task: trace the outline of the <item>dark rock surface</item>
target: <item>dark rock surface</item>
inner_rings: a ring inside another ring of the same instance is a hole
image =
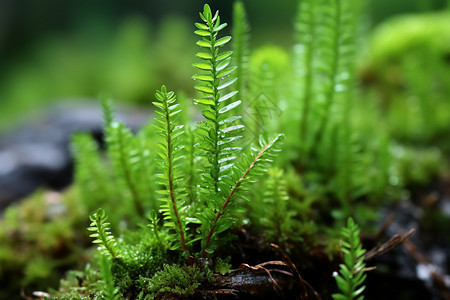
[[[70,151],[70,143],[72,134],[76,132],[89,132],[100,142],[103,137],[102,127],[103,123],[101,108],[98,101],[82,101],[78,101],[60,105],[48,109],[43,116],[32,118],[25,124],[13,131],[0,136],[0,211],[15,201],[28,195],[40,187],[47,187],[53,189],[61,189],[69,185],[72,179],[73,166]],[[120,108],[116,110],[117,119],[124,122],[135,131],[150,119],[150,110]]]

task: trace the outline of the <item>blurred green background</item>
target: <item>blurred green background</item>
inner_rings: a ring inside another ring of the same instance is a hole
[[[0,132],[10,129],[33,113],[47,109],[50,105],[71,99],[95,98],[99,93],[105,93],[113,99],[146,106],[156,89],[165,83],[171,90],[184,91],[188,96],[193,94],[192,84],[189,79],[194,71],[191,65],[195,51],[194,23],[204,1],[167,0],[129,1],[101,0],[97,1],[23,0],[0,0]],[[245,0],[252,33],[251,48],[267,44],[274,44],[283,47],[290,53],[293,45],[293,22],[297,0],[272,1],[268,0]],[[367,24],[371,28],[393,15],[404,13],[442,9],[446,4],[447,0],[370,0],[367,8],[368,16]],[[219,9],[224,21],[231,23],[231,1],[208,1],[214,9]]]

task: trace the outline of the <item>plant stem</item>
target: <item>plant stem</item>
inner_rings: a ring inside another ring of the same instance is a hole
[[[188,251],[188,248],[186,244],[185,235],[180,218],[177,207],[174,194],[173,181],[173,174],[172,170],[173,166],[172,157],[172,144],[170,124],[169,108],[168,107],[167,101],[164,101],[165,111],[165,116],[167,128],[167,147],[168,175],[169,193],[173,211],[176,218],[176,225],[178,226],[180,235],[180,240],[183,250]]]
[[[124,148],[123,135],[122,130],[119,130],[119,142],[120,156],[120,160],[124,173],[126,182],[131,192],[134,204],[136,209],[139,216],[144,216],[144,210],[141,202],[139,198],[139,195],[131,177],[129,167],[125,158]]]
[[[225,212],[225,210],[231,199],[245,178],[246,178],[250,171],[254,167],[256,163],[259,159],[264,153],[278,138],[278,136],[266,144],[262,149],[255,157],[255,158],[240,178],[236,183],[226,200],[223,204],[221,210],[216,213],[216,217],[210,229],[206,238],[206,242],[202,253],[202,257],[205,258],[208,256],[207,250],[209,247],[211,239],[214,233],[214,230],[220,218]]]

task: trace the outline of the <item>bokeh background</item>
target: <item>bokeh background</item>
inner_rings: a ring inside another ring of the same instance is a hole
[[[102,92],[117,100],[139,105],[148,105],[155,89],[164,84],[177,91],[184,91],[188,96],[193,94],[192,83],[189,79],[194,71],[191,65],[195,51],[194,23],[204,1],[166,0],[131,1],[101,0],[97,1],[21,0],[0,0],[0,133],[10,130],[33,115],[44,111],[56,103],[78,99],[94,99]],[[293,43],[293,21],[297,4],[296,0],[273,1],[269,0],[245,0],[252,33],[251,48],[256,48],[262,45],[274,44],[284,48],[290,54]],[[446,6],[447,0],[369,0],[367,26],[371,29],[392,16],[403,13],[438,10]],[[219,9],[224,20],[231,23],[231,1],[209,1],[213,9]]]

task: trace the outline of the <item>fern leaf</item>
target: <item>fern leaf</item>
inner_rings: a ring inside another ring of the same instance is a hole
[[[108,152],[109,156],[112,161],[113,168],[119,181],[129,193],[138,216],[144,216],[145,212],[144,203],[151,203],[147,189],[149,185],[147,182],[148,178],[144,176],[142,167],[148,163],[143,160],[150,158],[143,153],[144,150],[140,142],[126,126],[122,123],[115,120],[112,114],[112,109],[109,102],[104,101],[102,105],[104,112],[106,139],[108,147]]]
[[[278,145],[285,135],[278,135],[268,142],[260,138],[260,149],[252,148],[249,154],[243,156],[241,161],[233,166],[232,177],[225,177],[221,183],[218,193],[213,200],[220,203],[221,206],[219,210],[208,208],[199,217],[202,221],[201,231],[203,236],[202,243],[202,256],[207,257],[208,253],[211,252],[210,246],[216,235],[230,228],[236,222],[230,213],[230,203],[233,202],[238,195],[243,183],[252,181],[255,176],[263,174],[268,166],[273,162],[273,158],[279,150]]]
[[[98,211],[89,217],[91,221],[90,227],[86,228],[90,231],[94,232],[89,236],[94,238],[93,244],[99,244],[98,249],[102,254],[109,256],[114,259],[119,260],[119,252],[117,248],[117,244],[114,237],[109,230],[110,230],[109,224],[107,221],[108,217],[103,209],[98,209]]]
[[[237,76],[236,86],[238,91],[240,92],[240,96],[242,99],[246,99],[247,81],[248,63],[249,45],[248,47],[249,35],[250,27],[247,20],[247,17],[244,5],[241,1],[236,1],[233,6],[233,26],[232,30],[233,42],[233,60],[234,64],[237,68],[236,76]]]
[[[105,128],[109,127],[114,121],[114,109],[113,109],[111,101],[110,101],[106,98],[102,98],[101,97],[100,102],[102,108],[104,125]]]
[[[187,127],[185,136],[187,142],[184,148],[184,155],[186,159],[186,169],[185,173],[187,177],[186,180],[186,192],[188,195],[189,204],[192,208],[191,211],[195,212],[197,208],[195,204],[198,204],[196,182],[198,182],[198,170],[196,166],[198,159],[195,155],[194,151],[196,142],[194,131],[189,127]]]
[[[310,128],[308,126],[311,120],[310,115],[310,111],[315,93],[314,87],[316,79],[314,76],[316,68],[315,63],[316,61],[314,56],[317,50],[318,12],[318,0],[305,0],[300,2],[297,13],[297,18],[295,23],[296,37],[297,46],[296,44],[297,63],[298,65],[297,70],[302,70],[301,74],[297,74],[300,78],[302,82],[301,103],[302,107],[300,125],[300,140],[302,140],[305,146]],[[308,149],[302,149],[300,160],[305,160],[302,156]]]
[[[111,267],[112,265],[110,260],[105,256],[101,256],[100,263],[100,269],[103,279],[105,286],[104,290],[105,300],[119,300],[119,288],[114,286],[114,280],[113,275],[111,271]]]
[[[183,199],[186,195],[179,183],[179,177],[182,173],[177,173],[177,167],[180,165],[176,162],[181,158],[183,146],[179,137],[184,134],[183,127],[177,124],[177,120],[180,112],[177,108],[175,93],[168,92],[165,86],[162,86],[160,91],[155,92],[157,101],[152,103],[159,109],[155,111],[159,116],[156,125],[160,130],[159,132],[163,139],[163,142],[159,144],[161,149],[158,153],[161,158],[160,163],[160,168],[164,173],[160,176],[166,189],[160,192],[164,197],[160,199],[165,203],[162,209],[164,217],[167,221],[165,225],[174,228],[180,238],[179,240],[183,250],[188,251],[186,239],[186,229],[184,220],[180,210],[184,203]]]
[[[218,192],[220,179],[229,168],[225,168],[225,162],[221,159],[228,158],[226,164],[231,164],[235,157],[228,150],[235,145],[236,141],[242,137],[239,133],[244,126],[234,123],[239,119],[229,120],[229,113],[233,111],[240,105],[241,101],[232,99],[236,91],[226,92],[225,89],[232,85],[236,80],[227,78],[236,68],[230,65],[232,51],[221,52],[221,48],[231,40],[231,36],[219,37],[220,31],[228,25],[220,22],[218,12],[213,16],[209,6],[205,5],[200,17],[204,23],[196,23],[198,30],[194,32],[202,38],[196,43],[203,49],[196,55],[204,61],[193,65],[202,73],[192,76],[201,83],[194,87],[204,96],[194,99],[194,103],[203,106],[202,114],[206,120],[197,125],[196,133],[198,138],[196,147],[207,162],[202,175],[202,179],[205,183],[203,188],[208,194],[212,195]],[[216,209],[221,208],[216,205]]]
[[[365,265],[364,258],[365,251],[362,247],[359,235],[359,228],[354,222],[352,218],[349,218],[347,222],[347,227],[343,228],[342,231],[343,238],[341,251],[344,253],[344,263],[340,265],[340,273],[336,278],[337,285],[341,293],[332,295],[334,300],[351,300],[355,299],[362,300],[365,298],[362,294],[365,288],[362,284],[364,283],[366,276],[364,272]]]
[[[263,199],[264,217],[260,221],[265,227],[268,234],[268,238],[276,239],[279,242],[285,242],[288,237],[285,231],[286,225],[290,223],[290,218],[292,217],[292,213],[288,211],[287,206],[289,199],[287,188],[287,184],[284,179],[285,175],[281,169],[274,168],[269,170],[267,179],[265,183],[265,190]]]
[[[80,192],[82,200],[85,205],[86,210],[90,211],[95,209],[104,204],[114,202],[116,191],[113,184],[110,183],[115,179],[107,172],[107,167],[101,160],[98,150],[98,145],[91,135],[83,133],[78,133],[73,136],[72,141],[72,146],[75,162],[75,182]]]
[[[321,6],[323,19],[319,41],[321,54],[318,67],[323,72],[322,87],[321,92],[324,98],[324,106],[320,122],[314,138],[314,143],[318,148],[330,119],[331,111],[333,105],[338,95],[345,93],[343,113],[347,115],[343,116],[344,122],[350,118],[349,112],[351,111],[350,96],[353,89],[352,85],[355,71],[354,68],[357,28],[357,18],[356,7],[359,5],[350,0],[333,0]]]

